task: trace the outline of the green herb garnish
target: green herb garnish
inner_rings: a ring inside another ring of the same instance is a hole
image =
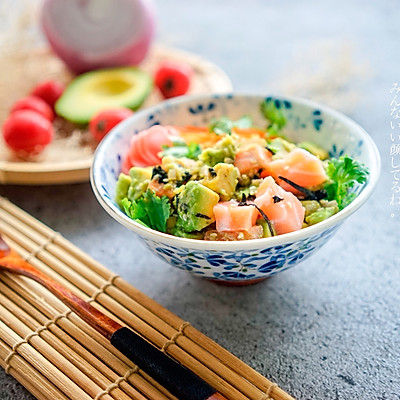
[[[212,119],[212,120],[209,126],[209,131],[214,133],[218,135],[226,134],[231,135],[234,127],[244,129],[252,127],[252,119],[248,116],[244,116],[237,120],[232,120],[227,117],[223,117],[216,119]]]
[[[329,178],[329,182],[324,187],[327,193],[328,200],[336,200],[339,208],[341,210],[353,201],[357,195],[348,191],[353,187],[356,182],[360,183],[365,183],[367,179],[367,175],[369,174],[368,169],[362,164],[354,160],[348,156],[341,156],[339,159],[333,158],[329,160],[326,168],[326,172]]]
[[[268,136],[279,136],[284,137],[284,135],[280,132],[282,128],[286,125],[287,120],[281,108],[277,106],[276,101],[272,98],[267,98],[262,102],[260,106],[261,112],[266,119],[270,122],[270,124],[267,129]]]
[[[122,199],[121,203],[125,212],[129,217],[145,226],[162,232],[166,232],[166,222],[170,215],[170,205],[169,200],[166,196],[158,197],[152,190],[148,189],[143,195],[142,197],[135,201],[131,201],[127,198]]]
[[[201,148],[200,148],[199,144],[192,142],[187,145],[183,140],[179,139],[173,139],[173,146],[162,145],[163,150],[160,157],[164,157],[169,155],[178,158],[184,157],[192,159],[197,159],[201,152]]]

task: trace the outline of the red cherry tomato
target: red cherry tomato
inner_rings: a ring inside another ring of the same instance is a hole
[[[188,91],[193,73],[192,68],[187,64],[179,62],[167,61],[161,63],[155,73],[154,79],[155,83],[165,98],[169,98],[184,95]]]
[[[106,134],[115,126],[123,120],[133,115],[133,111],[129,109],[125,108],[117,108],[115,109],[110,109],[101,111],[95,115],[91,120],[89,124],[89,130],[94,138],[99,142],[103,139]]]
[[[55,103],[64,91],[65,87],[60,83],[56,81],[51,80],[45,81],[40,83],[35,86],[31,92],[31,95],[37,96],[43,100],[54,109],[54,105]]]
[[[31,110],[36,112],[40,114],[46,118],[50,121],[54,121],[55,115],[52,109],[45,101],[38,97],[34,96],[27,96],[16,101],[11,108],[10,113],[21,110]]]
[[[18,153],[39,154],[51,141],[54,134],[52,125],[50,121],[40,114],[31,110],[20,110],[12,113],[5,121],[2,128],[5,142],[11,149]]]

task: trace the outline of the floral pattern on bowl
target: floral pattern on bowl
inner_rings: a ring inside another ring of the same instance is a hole
[[[195,249],[177,247],[169,245],[162,245],[158,242],[146,239],[143,239],[146,245],[155,252],[155,254],[165,261],[178,268],[189,271],[204,278],[226,280],[224,281],[250,280],[266,278],[289,268],[295,264],[308,258],[312,253],[323,245],[336,232],[340,225],[336,225],[328,230],[298,242],[294,242],[262,249],[256,248],[244,251],[206,251]]]
[[[367,133],[353,121],[340,113],[320,105],[301,99],[274,97],[275,105],[284,109],[287,119],[286,134],[295,142],[310,141],[328,150],[331,156],[339,157],[345,153],[365,164],[370,169],[370,175],[367,183],[357,188],[359,196],[346,208],[334,216],[318,224],[299,231],[270,238],[246,241],[226,242],[213,242],[175,237],[146,228],[128,218],[118,207],[114,199],[115,188],[124,155],[128,149],[131,136],[155,124],[172,125],[191,125],[204,126],[213,118],[224,115],[232,119],[237,119],[244,115],[250,115],[256,126],[265,126],[266,122],[259,111],[259,105],[266,96],[225,94],[183,97],[166,101],[152,108],[138,112],[114,128],[101,143],[96,152],[91,172],[91,181],[94,192],[100,203],[111,216],[137,234],[152,252],[170,264],[199,276],[224,282],[237,282],[245,284],[254,280],[265,278],[294,266],[311,255],[332,237],[343,221],[360,207],[369,197],[378,180],[380,168],[379,154],[374,143]]]

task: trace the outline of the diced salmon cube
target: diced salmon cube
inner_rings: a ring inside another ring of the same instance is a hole
[[[239,206],[237,201],[233,200],[226,202],[221,202],[214,206],[213,210],[216,221],[216,229],[218,232],[225,231],[231,232],[236,231],[242,231],[249,230],[255,223],[259,214],[257,210],[254,206]]]
[[[259,170],[264,169],[268,166],[271,161],[271,154],[268,150],[257,144],[252,144],[246,146],[240,147],[237,151],[234,162],[234,164],[239,170],[241,174],[255,174]]]
[[[266,177],[260,185],[256,194],[256,198],[254,202],[266,215],[271,222],[275,231],[278,235],[298,230],[302,228],[302,226],[305,214],[305,210],[301,203],[293,193],[286,191],[281,187],[277,185],[272,177]]]
[[[304,149],[296,148],[289,153],[283,158],[271,161],[265,168],[264,172],[260,175],[263,177],[268,176],[272,176],[284,189],[296,194],[300,193],[290,185],[282,180],[278,179],[280,175],[299,185],[305,187],[311,187],[319,185],[326,181],[327,177],[322,161],[318,158]]]

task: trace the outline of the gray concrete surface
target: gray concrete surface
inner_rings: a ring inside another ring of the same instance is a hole
[[[298,399],[388,399],[400,399],[399,329],[400,313],[399,227],[400,206],[391,206],[392,183],[390,149],[390,89],[395,82],[400,83],[400,5],[396,0],[322,2],[314,0],[278,2],[255,0],[181,2],[176,0],[157,0],[159,24],[157,42],[197,53],[216,63],[229,74],[236,90],[247,92],[285,91],[296,73],[317,66],[323,57],[332,56],[321,72],[327,81],[343,87],[326,102],[331,104],[340,99],[339,107],[361,124],[372,136],[378,145],[383,163],[381,180],[375,193],[368,203],[345,224],[334,238],[314,256],[302,264],[255,286],[236,288],[221,287],[199,279],[163,263],[148,253],[127,230],[112,220],[97,204],[89,184],[48,187],[0,186],[0,193],[57,231],[151,297],[192,324]],[[0,400],[31,399],[30,395],[12,378],[0,371]],[[345,66],[363,66],[352,76],[337,64],[339,51],[349,45],[351,57],[345,59]],[[303,89],[293,89],[318,100],[322,93],[310,91],[314,80],[305,72]]]

